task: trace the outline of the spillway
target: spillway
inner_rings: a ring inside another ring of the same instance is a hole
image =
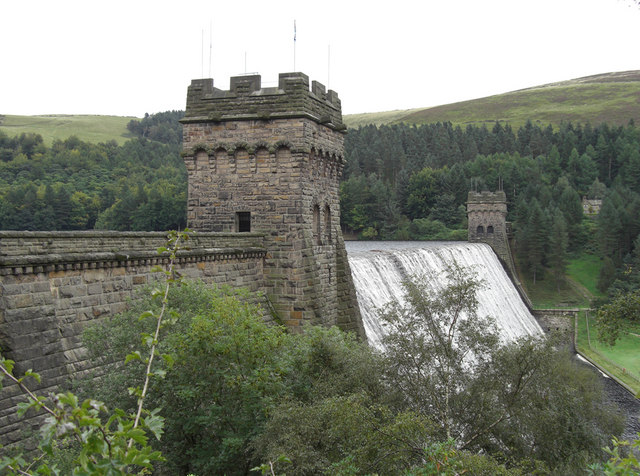
[[[462,267],[471,268],[484,283],[478,294],[478,316],[490,316],[494,318],[503,341],[511,341],[521,336],[542,334],[542,330],[522,300],[518,292],[493,251],[488,245],[481,243],[453,242],[346,242],[347,253],[365,329],[368,340],[373,346],[380,347],[384,329],[378,317],[378,310],[392,299],[404,303],[402,281],[410,277],[427,273],[435,278],[429,280],[430,291],[436,293],[445,285],[443,278],[447,266],[455,261]]]

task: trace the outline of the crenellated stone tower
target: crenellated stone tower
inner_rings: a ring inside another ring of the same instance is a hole
[[[489,244],[503,264],[516,288],[529,309],[533,309],[533,306],[518,278],[509,240],[510,229],[509,224],[506,220],[507,214],[507,204],[506,193],[502,190],[494,192],[485,191],[479,192],[469,191],[467,202],[468,230],[468,242],[481,242]]]
[[[337,94],[315,81],[309,86],[309,78],[301,73],[280,74],[278,87],[262,88],[260,75],[231,77],[229,91],[214,88],[212,79],[193,80],[188,90],[186,112],[183,121],[183,154],[188,172],[188,226],[197,231],[264,234],[267,251],[264,261],[267,295],[279,320],[296,331],[305,323],[333,325],[364,335],[339,222],[339,181],[344,165],[344,135],[346,128],[342,121],[341,104]]]
[[[507,202],[505,192],[501,190],[496,192],[485,191],[481,192],[469,191],[467,203],[468,227],[468,242],[483,242],[489,244],[501,260],[508,266],[510,271],[515,271],[509,245],[508,239],[506,218],[507,214]]]

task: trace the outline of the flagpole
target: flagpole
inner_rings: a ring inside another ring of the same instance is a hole
[[[328,56],[327,75],[327,91],[330,87],[330,74],[331,60],[331,56],[330,43],[328,46]]]
[[[212,19],[210,19],[210,36],[209,55],[209,76],[207,77],[211,78],[212,76],[212,71],[211,73],[212,67]]]
[[[293,58],[293,70],[295,73],[296,69],[296,38],[297,34],[296,29],[296,21],[294,18],[294,36],[293,41],[294,39]]]

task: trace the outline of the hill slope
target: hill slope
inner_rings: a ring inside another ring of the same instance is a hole
[[[133,117],[83,115],[57,115],[35,116],[0,115],[0,130],[11,136],[16,136],[22,133],[37,133],[43,137],[45,144],[50,145],[56,140],[64,140],[73,135],[86,142],[94,143],[107,142],[114,139],[120,146],[132,136],[125,126]]]
[[[597,124],[604,122],[625,126],[631,118],[638,123],[640,119],[640,70],[601,74],[529,88],[488,97],[429,108],[366,114],[347,115],[344,119],[347,126],[352,127],[368,124],[390,124],[402,122],[412,124],[447,122],[463,126],[470,124],[492,124],[497,121],[510,123],[515,129],[530,120],[541,123],[556,125],[563,121]]]
[[[420,124],[440,122],[449,122],[463,127],[469,124],[486,124],[490,126],[497,121],[510,123],[515,130],[529,119],[544,125],[548,124],[557,125],[563,121],[597,124],[604,122],[625,126],[631,118],[640,125],[640,70],[601,74],[529,88],[488,97],[428,108],[345,115],[344,122],[351,128],[369,124],[392,124],[397,123]],[[57,115],[35,116],[0,115],[0,129],[11,137],[24,132],[37,133],[43,136],[45,143],[49,145],[56,139],[64,140],[73,134],[83,141],[96,143],[114,140],[120,145],[132,137],[126,127],[132,117],[77,115]]]

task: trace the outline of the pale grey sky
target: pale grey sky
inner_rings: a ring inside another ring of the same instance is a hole
[[[296,23],[295,69],[339,92],[345,114],[433,106],[505,92],[546,83],[606,72],[640,69],[640,8],[629,0],[424,0],[362,1],[252,0],[236,1],[92,0],[26,0],[4,2],[0,11],[0,114],[93,114],[135,116],[185,107],[186,91],[191,79],[212,76],[217,87],[228,89],[229,77],[247,72],[261,73],[264,86],[275,85],[279,73],[294,70],[294,19]],[[209,66],[210,37],[212,62]]]

